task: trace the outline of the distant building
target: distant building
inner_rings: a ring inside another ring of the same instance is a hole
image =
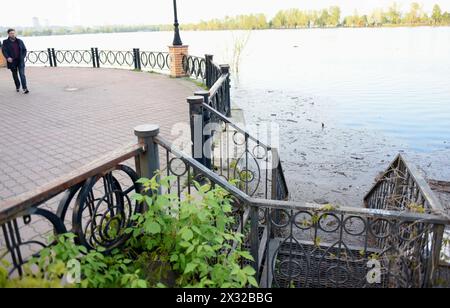
[[[40,21],[38,17],[34,17],[33,16],[32,21],[33,28],[39,28],[37,29],[41,28],[41,26]]]

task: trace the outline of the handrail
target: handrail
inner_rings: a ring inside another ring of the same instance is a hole
[[[406,167],[409,171],[418,185],[421,192],[426,198],[430,206],[433,210],[440,211],[444,211],[443,205],[439,202],[428,183],[425,179],[421,174],[416,166],[410,162],[410,160],[407,154],[399,154],[399,158],[402,159]]]
[[[439,201],[435,196],[428,183],[420,173],[416,167],[409,160],[408,156],[404,154],[399,154],[391,165],[387,169],[383,174],[383,178],[389,174],[397,169],[396,165],[403,163],[404,167],[405,167],[409,174],[417,185],[417,187],[422,195],[425,199],[432,211],[445,212],[443,205]],[[371,190],[366,195],[364,198],[365,203],[372,196],[383,182],[382,178],[381,180],[374,184]]]
[[[214,108],[204,102],[202,105],[202,112],[205,117],[210,121],[214,122],[218,121],[230,126],[238,133],[243,135],[245,139],[245,151],[248,151],[249,140],[250,141],[254,142],[256,147],[261,147],[265,152],[266,163],[269,163],[269,152],[271,155],[272,163],[272,167],[266,166],[272,170],[272,188],[271,186],[272,193],[270,197],[273,199],[279,199],[283,200],[287,199],[289,195],[289,191],[279,154],[277,149],[262,142],[253,136],[246,130],[242,128],[237,124],[235,123],[229,118]],[[268,191],[269,179],[267,178],[268,174],[266,174],[266,183],[265,190],[266,198],[269,198]],[[244,159],[248,162],[249,158],[247,155]],[[260,167],[256,158],[254,161]],[[250,156],[254,155],[254,153],[248,155]],[[230,162],[226,160],[226,164]],[[237,147],[239,145],[235,143]]]
[[[210,97],[212,97],[217,94],[220,89],[222,86],[227,80],[230,76],[230,74],[222,74],[210,90]]]
[[[244,129],[240,127],[232,121],[232,120],[216,110],[207,104],[204,103],[203,106],[206,110],[212,113],[226,123],[230,125],[235,129],[241,133],[246,136],[251,140],[255,142],[259,145],[263,147],[267,150],[271,150],[273,148],[272,147],[265,144],[256,138],[254,137],[248,132]]]
[[[332,207],[328,208],[318,204],[312,203],[293,201],[287,201],[269,200],[253,198],[250,198],[249,201],[252,206],[263,208],[268,208],[280,210],[306,211],[319,212],[341,215],[356,216],[369,216],[376,219],[393,219],[407,222],[411,222],[415,221],[423,223],[446,225],[450,224],[450,218],[436,214],[426,214],[407,211],[380,210],[364,208],[359,208],[346,206],[338,207]]]
[[[213,172],[184,152],[177,150],[174,144],[159,136],[155,138],[155,142],[164,148],[170,150],[173,155],[185,162],[202,173],[207,178],[227,191],[234,197],[241,201],[246,205],[258,208],[268,208],[283,210],[300,210],[324,211],[323,205],[311,203],[307,203],[278,200],[271,200],[256,198],[252,198],[234,186],[218,175]],[[325,212],[330,213],[340,214],[372,216],[376,218],[385,218],[399,219],[405,221],[417,221],[434,224],[450,224],[450,219],[436,214],[426,214],[403,211],[382,210],[350,207],[338,207],[324,210]]]
[[[45,50],[28,51],[25,61],[33,65],[48,65],[51,67],[56,67],[59,65],[84,65],[82,66],[91,65],[96,69],[103,65],[117,67],[125,67],[138,70],[143,69],[170,70],[171,64],[170,53],[166,52],[141,50],[137,48],[130,50],[99,50],[98,48],[84,49],[85,50],[67,49],[55,50],[53,47]]]
[[[118,192],[122,196],[127,196],[130,214],[134,211],[130,204],[132,199],[131,193],[141,191],[135,184],[124,191],[112,173],[117,165],[133,157],[138,157],[135,166],[146,174],[155,173],[143,171],[147,168],[160,168],[159,160],[161,153],[158,148],[166,150],[169,161],[169,154],[175,157],[167,164],[167,173],[172,172],[178,179],[178,197],[181,201],[180,178],[186,176],[188,193],[194,181],[191,171],[227,191],[234,200],[238,201],[235,205],[240,209],[238,231],[245,235],[245,245],[255,259],[254,266],[258,271],[262,269],[263,264],[267,263],[266,270],[272,275],[277,273],[277,269],[272,267],[277,257],[271,254],[271,247],[277,244],[276,234],[280,235],[275,229],[289,226],[302,229],[302,213],[310,216],[312,225],[304,227],[314,230],[315,243],[303,245],[319,245],[321,235],[316,234],[321,230],[326,232],[321,222],[325,223],[328,217],[335,217],[339,222],[335,230],[331,225],[330,236],[339,236],[335,241],[323,243],[325,248],[338,240],[342,243],[345,239],[344,232],[355,239],[360,235],[364,236],[366,245],[363,258],[367,258],[372,248],[384,249],[390,240],[395,240],[398,249],[397,253],[401,253],[403,240],[410,239],[421,246],[405,253],[406,258],[414,260],[416,251],[425,247],[433,251],[432,256],[420,261],[431,273],[436,262],[440,246],[435,244],[439,241],[440,230],[446,225],[450,225],[450,219],[437,213],[427,214],[409,211],[387,210],[347,207],[327,207],[313,203],[258,199],[250,196],[187,154],[177,149],[174,144],[160,136],[153,129],[151,132],[136,130],[136,134],[140,140],[138,144],[128,146],[113,152],[98,160],[85,166],[63,178],[14,199],[5,202],[0,211],[0,223],[6,236],[13,233],[20,234],[16,220],[22,216],[25,224],[29,224],[32,218],[27,215],[38,215],[43,216],[52,223],[56,234],[62,234],[69,230],[64,224],[66,214],[72,201],[79,190],[78,198],[74,205],[72,230],[77,236],[78,241],[90,249],[104,247],[108,252],[118,248],[127,241],[128,236],[120,231],[116,241],[96,244],[89,239],[97,233],[85,233],[84,228],[98,215],[109,218],[110,212],[90,213],[91,220],[84,221],[84,211],[90,210],[89,205],[96,200],[106,200],[109,195]],[[61,202],[56,216],[39,205],[67,189],[66,194]],[[284,251],[282,245],[292,243],[292,239],[302,241],[301,235],[292,234],[287,237],[281,234],[281,245],[277,250],[284,254],[288,252],[290,257],[299,258],[295,251]],[[105,195],[96,199],[90,196],[98,179],[103,179]],[[359,219],[364,231],[351,230],[347,229],[347,221],[353,223],[352,219]],[[13,254],[17,252],[27,243],[18,242],[7,245],[7,250]],[[125,171],[136,184],[140,175],[122,165],[120,170]],[[180,159],[186,167],[178,172],[171,163]],[[22,266],[27,260],[20,259],[14,261],[15,268],[22,274]],[[421,232],[417,238],[410,236],[408,227]],[[433,276],[427,274],[419,283],[432,281]],[[336,262],[347,259],[338,253]],[[392,229],[378,229],[392,223]],[[128,221],[124,224],[125,228],[133,222]],[[137,205],[136,212],[143,209]],[[265,279],[270,286],[268,275]],[[374,242],[368,247],[369,240]],[[261,213],[265,219],[261,221]],[[282,221],[287,217],[286,223]],[[389,254],[384,255],[389,258]]]
[[[110,169],[122,162],[137,156],[145,151],[145,146],[141,144],[134,144],[119,149],[108,154],[103,157],[88,164],[43,186],[37,188],[33,190],[16,197],[0,202],[0,224],[2,224],[30,208],[35,207],[44,202],[56,196],[70,188],[77,185],[94,176],[104,173],[108,173]]]
[[[194,168],[201,172],[203,176],[230,192],[234,197],[243,202],[248,204],[250,201],[250,197],[246,194],[236,187],[232,185],[227,181],[213,172],[202,164],[198,162],[189,155],[181,151],[177,150],[176,146],[162,137],[158,136],[159,137],[155,137],[154,141],[165,149],[170,150],[170,152],[178,158],[192,166]]]

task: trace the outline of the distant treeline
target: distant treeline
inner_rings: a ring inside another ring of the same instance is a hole
[[[258,29],[284,29],[307,28],[342,27],[370,27],[393,26],[420,26],[441,25],[446,26],[450,25],[450,12],[443,12],[439,5],[435,5],[430,16],[424,11],[423,6],[417,3],[412,3],[409,12],[402,12],[397,4],[393,3],[388,9],[376,9],[370,14],[361,15],[355,11],[353,15],[343,17],[341,11],[340,7],[336,6],[321,10],[311,11],[307,11],[299,9],[280,10],[272,20],[268,20],[264,14],[248,15],[242,15],[234,17],[228,17],[224,19],[215,19],[194,24],[189,24],[181,26],[186,30],[232,30],[241,29],[245,30]]]
[[[173,30],[173,25],[138,25],[134,26],[116,25],[111,26],[104,26],[86,27],[78,26],[74,27],[54,26],[39,29],[35,28],[27,28],[17,27],[16,29],[20,36],[37,36],[60,35],[83,34],[108,33],[136,32],[141,32],[166,31]],[[7,27],[0,27],[0,37],[7,31]]]
[[[262,14],[241,15],[222,19],[214,19],[198,23],[184,24],[180,27],[184,30],[243,30],[276,29],[317,28],[348,27],[371,27],[394,26],[450,26],[450,13],[442,11],[439,5],[434,6],[431,14],[427,14],[419,3],[412,3],[409,11],[403,13],[395,2],[388,9],[376,9],[372,13],[361,15],[356,10],[352,16],[342,16],[340,7],[336,6],[321,10],[309,11],[298,9],[280,10],[273,19],[269,20],[266,15]],[[29,28],[23,28],[17,29],[20,35],[24,36],[80,34],[93,33],[109,33],[155,31],[169,31],[173,29],[173,25],[169,25],[111,26],[85,27],[51,27],[43,29]],[[0,27],[1,32],[6,31],[6,27]]]

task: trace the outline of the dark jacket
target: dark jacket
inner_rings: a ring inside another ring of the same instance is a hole
[[[11,63],[7,62],[7,65],[8,69],[14,69],[20,67],[24,67],[25,65],[25,59],[27,54],[27,50],[25,45],[23,41],[19,39],[16,39],[19,45],[20,53],[19,58],[14,61]],[[2,50],[3,54],[6,59],[10,58],[14,58],[14,53],[12,45],[12,42],[8,39],[7,39],[3,41]]]

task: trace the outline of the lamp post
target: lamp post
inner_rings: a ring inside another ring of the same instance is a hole
[[[183,44],[180,35],[178,18],[177,9],[177,1],[175,0],[173,0],[174,12],[174,21],[175,19],[174,26],[174,35],[173,46],[182,46]]]
[[[177,1],[173,0],[174,14],[174,39],[172,44],[169,48],[170,59],[171,63],[170,64],[171,76],[175,78],[186,77],[188,70],[186,66],[186,61],[188,57],[189,53],[188,46],[184,45],[181,39],[180,34],[177,10]]]

